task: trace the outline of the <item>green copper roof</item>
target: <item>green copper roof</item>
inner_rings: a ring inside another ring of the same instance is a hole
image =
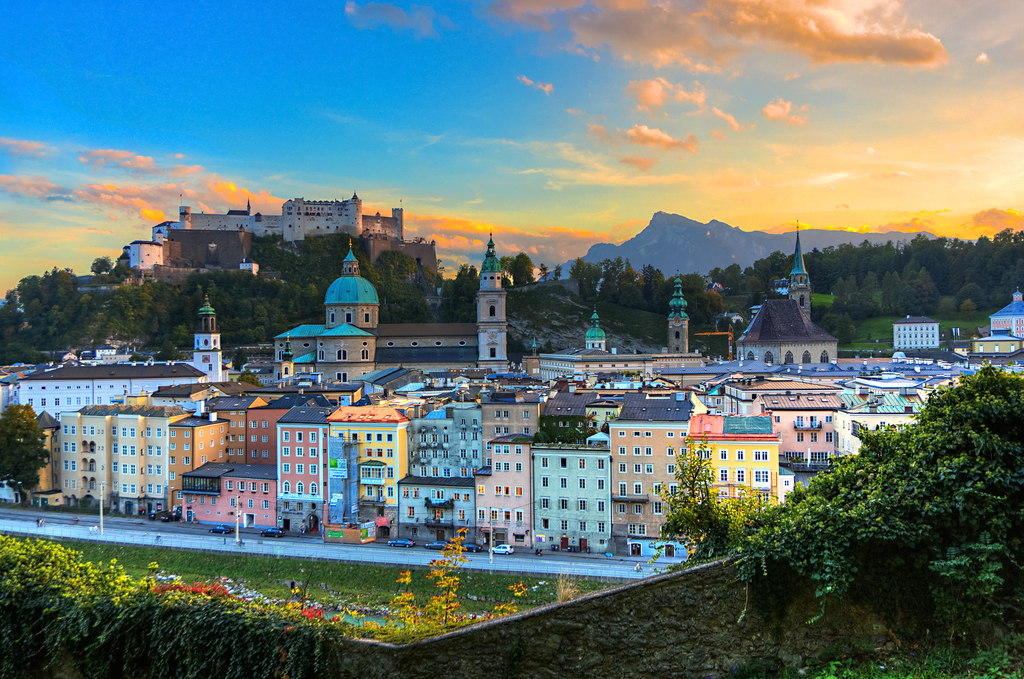
[[[325,331],[318,336],[325,337],[344,337],[348,336],[353,337],[368,336],[372,336],[372,334],[353,325],[347,323]]]
[[[285,346],[282,352],[281,356],[282,362],[287,362],[291,361],[293,357],[293,353],[291,347],[290,340],[290,336],[286,340]]]
[[[357,259],[354,255],[351,245],[350,244],[350,248],[349,252],[343,261],[346,262],[355,262],[358,260]]]
[[[215,312],[209,301],[208,294],[204,299],[204,303],[199,310],[198,315],[215,315]]]
[[[687,304],[681,289],[681,277],[677,276],[675,280],[674,292],[669,304],[670,308],[669,318],[678,318],[687,319],[688,317],[685,311]]]
[[[325,296],[325,304],[379,304],[377,293],[371,284],[364,278],[352,275],[339,277],[331,284]]]
[[[595,310],[591,318],[591,328],[587,330],[585,337],[585,341],[605,341],[606,337],[605,332],[599,327],[599,317],[595,308]]]
[[[808,275],[805,268],[799,236],[799,231],[797,231],[793,268],[790,275],[792,276],[800,274],[804,275]]]
[[[502,269],[495,252],[493,239],[492,237],[489,241],[483,264],[482,263],[481,273],[500,273]]]

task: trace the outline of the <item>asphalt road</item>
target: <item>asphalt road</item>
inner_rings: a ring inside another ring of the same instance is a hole
[[[227,524],[233,531],[227,535],[209,533],[211,525],[152,521],[142,518],[104,517],[104,535],[89,529],[98,525],[97,515],[83,515],[77,524],[71,514],[14,509],[0,509],[0,533],[179,549],[332,560],[379,565],[423,567],[438,556],[438,551],[424,549],[419,542],[415,548],[391,548],[384,542],[360,545],[324,544],[319,537],[290,534],[283,538],[260,538],[258,528],[240,529],[241,545],[235,545],[234,524]],[[465,554],[468,560],[464,570],[517,573],[529,575],[556,575],[563,572],[578,576],[628,580],[651,575],[656,569],[641,559],[621,557],[608,558],[603,555],[545,551],[542,557],[536,557],[531,549],[525,548],[511,555],[493,555],[493,564],[488,553]],[[662,567],[679,561],[674,559],[661,562]],[[639,561],[642,565],[641,573],[634,570]],[[41,527],[36,524],[40,517],[46,523]]]

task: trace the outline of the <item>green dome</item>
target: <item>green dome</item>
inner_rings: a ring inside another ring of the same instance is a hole
[[[342,304],[379,304],[378,296],[373,286],[366,279],[356,276],[342,276],[335,280],[329,288],[325,296],[325,305]]]
[[[599,317],[595,309],[591,319],[591,328],[587,330],[585,337],[585,341],[589,342],[594,341],[605,341],[606,337],[605,332],[599,327]]]
[[[481,269],[481,273],[499,273],[502,271],[499,259],[497,257],[495,252],[493,238],[488,241],[488,245],[484,260]]]

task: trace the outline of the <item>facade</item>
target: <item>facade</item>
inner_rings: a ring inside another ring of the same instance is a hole
[[[483,466],[483,450],[484,446],[481,421],[482,415],[479,405],[475,403],[449,403],[443,408],[428,413],[424,418],[411,418],[409,430],[409,472],[411,476],[418,477],[472,479],[474,470]]]
[[[239,397],[217,397],[206,402],[205,408],[208,412],[217,414],[217,418],[226,422],[228,427],[227,446],[226,452],[228,461],[243,464],[247,462],[248,411],[253,408],[258,408],[266,405],[268,401],[264,396],[243,396]]]
[[[397,482],[408,474],[408,438],[409,419],[401,412],[393,408],[369,406],[365,407],[340,407],[328,416],[330,437],[358,444],[358,471],[358,498],[348,498],[358,503],[358,518],[360,523],[372,521],[377,525],[377,537],[388,537],[393,527],[397,531],[398,497]]]
[[[681,288],[681,277],[677,275],[675,283],[674,292],[669,304],[670,308],[667,346],[670,353],[683,354],[688,353],[688,316],[685,311],[687,304],[683,296]]]
[[[222,382],[226,377],[223,366],[221,352],[220,335],[217,325],[215,312],[207,296],[199,312],[194,337],[193,367],[207,375],[209,382]]]
[[[861,432],[865,429],[872,431],[891,426],[901,427],[912,423],[922,404],[920,398],[913,393],[890,391],[880,393],[863,390],[846,390],[840,395],[845,407],[834,414],[837,438],[836,455],[850,455],[859,453],[861,442]]]
[[[264,405],[251,407],[245,412],[248,423],[246,442],[246,461],[250,464],[267,464],[276,465],[278,460],[279,444],[277,423],[279,419],[285,415],[293,408],[300,406],[315,406],[327,408],[331,407],[330,401],[321,394],[292,394],[275,399]]]
[[[505,544],[528,548],[532,543],[532,461],[530,451],[534,437],[524,434],[507,434],[490,439],[487,444],[490,467],[485,467],[476,478],[476,527],[483,544],[490,546]]]
[[[1006,334],[1018,337],[1024,337],[1024,295],[1018,289],[1013,294],[1011,303],[994,314],[990,315],[990,326],[993,334],[998,330]]]
[[[582,445],[538,444],[532,448],[534,471],[533,486],[534,508],[534,545],[545,550],[556,544],[561,550],[572,549],[583,551],[609,552],[611,548],[612,505],[611,498],[611,475],[612,455],[607,445]]]
[[[276,494],[276,468],[272,465],[258,465],[207,463],[194,470],[184,473],[181,477],[183,501],[186,508],[184,516],[186,521],[204,523],[238,523],[239,527],[269,527],[278,525],[274,507]]]
[[[168,458],[169,477],[167,482],[169,490],[169,505],[180,514],[187,517],[188,507],[181,506],[190,504],[182,495],[182,479],[185,474],[209,463],[225,464],[230,430],[230,420],[220,420],[215,411],[204,417],[190,416],[171,422]],[[196,518],[203,516],[195,506],[191,510]],[[200,498],[201,504],[206,502]]]
[[[933,349],[940,347],[939,322],[926,317],[915,317],[908,315],[903,319],[901,319],[893,324],[893,348],[899,350]]]
[[[475,516],[474,477],[439,477],[407,476],[398,482],[399,489],[398,512],[398,536],[422,542],[449,540],[457,536],[460,530],[466,530],[465,541],[477,543]]]
[[[828,363],[837,358],[838,340],[811,322],[811,284],[804,263],[798,233],[793,268],[790,274],[787,299],[769,299],[763,303],[748,327],[737,341],[737,356],[748,361],[762,361],[768,364],[815,363]]]
[[[275,337],[275,375],[278,380],[288,380],[304,373],[321,373],[329,379],[344,382],[354,381],[366,374],[385,367],[417,367],[424,370],[477,367],[504,372],[507,368],[506,343],[505,293],[501,288],[500,267],[491,241],[483,267],[497,268],[497,272],[482,272],[477,323],[379,324],[379,298],[372,284],[360,275],[359,262],[351,249],[343,262],[343,274],[331,284],[325,296],[324,324],[309,324],[296,327]]]
[[[660,531],[665,519],[664,507],[658,494],[661,488],[675,486],[676,454],[686,446],[691,415],[706,413],[706,408],[691,392],[675,392],[665,395],[653,396],[647,393],[625,394],[619,418],[609,423],[610,444],[612,459],[611,489],[612,515],[611,537],[613,553],[640,556],[654,555],[660,543]],[[684,548],[679,544],[671,544],[673,553]]]
[[[836,451],[835,413],[844,406],[838,392],[830,394],[796,393],[789,395],[767,394],[761,396],[761,404],[765,412],[772,416],[779,439],[780,462],[800,466],[801,472],[811,472],[813,468],[828,466]]]
[[[278,500],[277,505],[278,525],[286,530],[319,532],[323,511],[326,471],[324,467],[327,456],[327,443],[329,431],[327,420],[332,408],[316,406],[296,406],[278,418],[276,424],[279,447],[277,459]]]
[[[694,441],[694,449],[689,453],[704,456],[714,466],[715,484],[720,497],[738,497],[744,492],[755,492],[772,501],[782,501],[785,495],[792,491],[792,478],[779,479],[779,436],[774,427],[773,418],[768,415],[742,416],[730,416],[703,414],[694,416],[690,423],[690,435]],[[787,486],[782,485],[785,480],[791,481]]]
[[[720,385],[719,392],[722,398],[721,408],[725,414],[746,415],[762,415],[788,402],[796,403],[795,399],[801,396],[812,397],[837,396],[843,389],[826,383],[813,383],[781,378],[772,378],[766,379],[758,377],[730,380]]]
[[[1024,348],[1024,338],[1007,333],[1001,328],[997,330],[994,327],[991,336],[980,338],[975,338],[971,340],[971,354],[987,354],[991,355],[1010,354],[1014,353]]]

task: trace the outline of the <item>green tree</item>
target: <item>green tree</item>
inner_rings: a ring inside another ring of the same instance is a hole
[[[538,266],[538,270],[540,275],[540,280],[547,280],[550,272],[548,265],[546,263],[542,263]]]
[[[840,345],[851,344],[853,340],[856,328],[850,316],[844,313],[837,318],[835,328],[835,335]]]
[[[552,280],[560,280],[562,273],[562,265],[558,263],[555,267],[552,272]]]
[[[257,376],[252,372],[248,370],[244,370],[241,374],[238,381],[259,387],[262,386]]]
[[[960,315],[964,321],[970,321],[974,319],[977,309],[975,303],[970,299],[965,299],[960,307]]]
[[[175,345],[169,341],[167,341],[162,346],[160,351],[154,356],[155,360],[162,361],[177,361],[182,359],[182,356]]]
[[[516,286],[529,284],[535,282],[534,271],[534,266],[530,257],[524,252],[519,252],[513,259],[510,272],[513,284]]]
[[[476,296],[480,287],[478,271],[468,264],[462,264],[454,279],[445,279],[441,287],[441,301],[439,307],[439,314],[442,322],[449,323],[463,323],[476,321]]]
[[[577,258],[573,263],[569,271],[570,278],[578,281],[580,291],[580,295],[584,300],[591,301],[597,299],[597,288],[601,280],[602,270],[601,266],[597,264],[587,262],[581,258]]]
[[[91,268],[91,272],[96,275],[100,275],[108,273],[112,270],[113,264],[110,257],[104,256],[95,259],[92,263]]]
[[[240,346],[234,351],[232,359],[232,367],[240,372],[249,361],[247,354]]]
[[[883,279],[881,301],[883,312],[890,314],[900,314],[902,309],[900,299],[900,295],[903,285],[898,273],[891,271],[886,273]]]
[[[936,315],[940,318],[945,319],[949,319],[957,313],[957,307],[955,301],[948,297],[944,297],[937,308]]]
[[[10,405],[0,416],[0,481],[19,492],[23,504],[27,503],[26,491],[32,490],[38,483],[39,469],[49,462],[49,453],[45,445],[45,435],[38,422],[31,406],[25,405]]]

